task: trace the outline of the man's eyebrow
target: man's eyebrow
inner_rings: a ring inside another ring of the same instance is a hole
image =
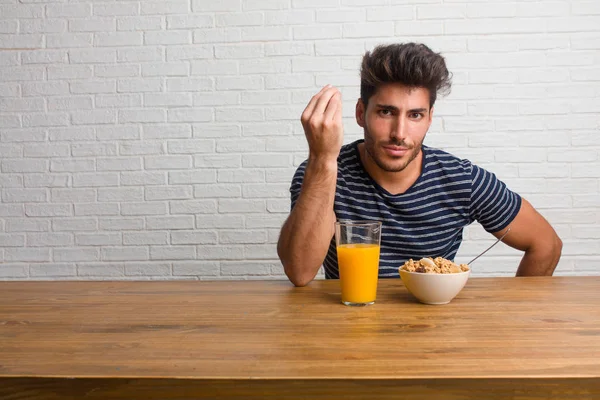
[[[410,113],[425,112],[429,109],[425,108],[416,108],[414,109],[410,109],[409,111]]]
[[[376,104],[376,108],[383,109],[393,111],[399,111],[399,108],[395,106],[391,105],[381,104]],[[426,108],[414,108],[416,109],[412,109],[408,110],[408,112],[413,113],[422,113],[428,111],[428,109]]]

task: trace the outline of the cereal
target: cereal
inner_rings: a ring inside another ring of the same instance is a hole
[[[469,270],[469,267],[465,264],[458,265],[451,261],[441,257],[436,257],[435,259],[429,258],[422,258],[421,260],[415,261],[413,259],[409,259],[400,269],[405,271],[412,272],[439,274],[444,274],[465,272]]]

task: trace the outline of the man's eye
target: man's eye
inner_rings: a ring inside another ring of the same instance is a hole
[[[410,116],[410,118],[415,119],[419,119],[423,117],[423,114],[419,113],[411,113]]]
[[[387,116],[391,115],[391,111],[386,109],[383,109],[379,111],[380,115]]]

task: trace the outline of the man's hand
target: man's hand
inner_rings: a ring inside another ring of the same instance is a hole
[[[322,88],[320,92],[313,96],[301,116],[301,120],[308,143],[309,147],[309,159],[316,159],[324,161],[336,161],[340,151],[343,141],[342,111],[341,92],[330,84]]]

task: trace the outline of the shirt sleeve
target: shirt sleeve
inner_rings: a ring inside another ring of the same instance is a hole
[[[521,196],[507,188],[506,184],[500,180],[492,173],[475,165],[472,165],[471,179],[472,183],[470,217],[480,223],[486,231],[491,233],[500,231],[510,224],[519,212],[522,200]]]
[[[301,191],[302,183],[304,178],[307,161],[304,161],[297,169],[293,177],[292,182],[290,187],[291,201],[291,206],[290,211],[294,207],[297,201]]]

